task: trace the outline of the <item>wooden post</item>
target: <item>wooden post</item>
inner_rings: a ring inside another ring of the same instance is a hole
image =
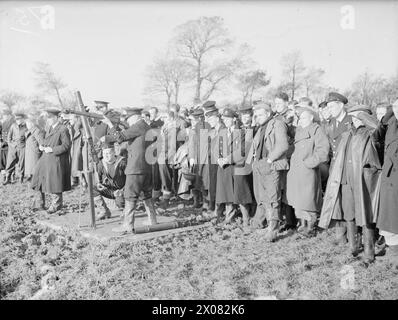
[[[85,144],[87,155],[86,153],[87,159],[87,165],[85,169],[84,167],[87,177],[88,181],[89,195],[89,200],[91,216],[91,226],[94,230],[96,228],[95,213],[95,209],[93,193],[93,174],[92,170],[93,166],[89,165],[88,156],[90,149],[91,155],[91,159],[93,160],[97,158],[97,154],[93,154],[94,147],[93,149],[93,144],[92,137],[89,125],[86,117],[80,115],[82,122],[83,126],[85,135]],[[79,90],[76,93],[77,100],[79,104],[81,111],[85,111],[83,102]]]

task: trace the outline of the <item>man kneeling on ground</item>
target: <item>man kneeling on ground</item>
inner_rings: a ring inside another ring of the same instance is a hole
[[[111,212],[108,207],[103,198],[114,199],[118,208],[123,209],[124,207],[124,201],[123,190],[126,180],[126,176],[124,172],[126,167],[127,161],[126,157],[116,155],[114,143],[106,139],[102,146],[102,151],[103,157],[98,166],[98,172],[99,180],[94,191],[94,200],[97,211],[97,219],[99,220],[111,217]]]

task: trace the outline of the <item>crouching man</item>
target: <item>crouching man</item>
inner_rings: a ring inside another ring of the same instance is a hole
[[[126,178],[124,190],[125,206],[123,213],[123,222],[121,226],[114,229],[111,231],[122,233],[134,232],[135,211],[137,203],[142,193],[145,208],[148,216],[149,224],[153,225],[157,223],[155,210],[152,198],[152,173],[151,164],[146,161],[145,155],[147,147],[151,144],[151,141],[146,141],[145,136],[150,127],[141,117],[142,108],[126,108],[126,117],[129,128],[121,131],[117,131],[113,124],[105,115],[102,121],[111,127],[110,131],[111,135],[101,138],[99,141],[104,142],[107,138],[115,140],[119,143],[127,141],[128,158],[127,165],[125,170]]]
[[[125,185],[126,178],[125,171],[127,163],[127,160],[124,156],[116,156],[114,142],[106,138],[102,146],[102,153],[103,157],[98,166],[98,176],[99,180],[94,191],[94,200],[97,211],[97,219],[100,220],[111,217],[111,212],[103,198],[114,199],[117,207],[123,210],[124,206],[124,202],[123,189]]]
[[[253,141],[247,157],[246,163],[250,164],[252,161],[254,194],[256,199],[257,205],[256,213],[251,222],[252,228],[262,228],[266,219],[268,224],[266,236],[266,241],[276,241],[279,224],[279,220],[281,197],[281,171],[289,168],[286,156],[286,153],[289,147],[288,143],[287,128],[286,124],[282,121],[272,117],[272,112],[269,104],[262,102],[254,106],[254,114],[259,127]]]

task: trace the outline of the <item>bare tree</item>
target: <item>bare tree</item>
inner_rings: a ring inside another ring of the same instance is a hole
[[[162,94],[166,95],[167,103],[167,108],[169,108],[171,103],[171,99],[174,91],[174,85],[172,77],[172,72],[169,64],[167,60],[161,59],[157,59],[154,64],[149,67],[147,73],[148,84],[145,89],[144,93],[148,95],[157,94]]]
[[[12,107],[25,100],[25,98],[23,95],[13,91],[3,91],[0,96],[0,101],[10,110],[12,110]]]
[[[171,81],[173,85],[174,103],[178,105],[180,89],[184,82],[188,82],[192,79],[192,75],[190,72],[189,65],[183,60],[179,58],[173,58],[165,62],[168,64],[168,68],[170,72],[170,75]]]
[[[190,62],[191,71],[194,76],[195,82],[195,90],[194,101],[200,101],[207,100],[220,85],[223,82],[231,77],[236,69],[236,67],[240,65],[239,61],[241,56],[236,57],[230,54],[229,50],[233,48],[233,41],[229,36],[228,32],[221,17],[202,17],[195,20],[191,20],[179,26],[175,29],[176,35],[173,42],[176,46],[178,54],[183,58]],[[207,88],[203,94],[202,90],[205,85]]]
[[[287,54],[282,57],[281,61],[282,73],[284,80],[282,86],[286,88],[291,94],[291,99],[294,100],[296,91],[301,87],[303,83],[302,81],[303,73],[305,70],[301,53],[298,51],[294,51]]]
[[[318,93],[322,87],[322,77],[324,76],[325,72],[322,68],[311,67],[306,70],[304,75],[303,76],[303,82],[302,80],[304,90],[307,97],[311,97],[309,96],[314,93]]]
[[[253,93],[259,88],[263,88],[269,85],[270,81],[265,70],[252,70],[246,72],[242,74],[238,77],[238,86],[242,93],[242,105],[246,103],[252,104]]]
[[[61,78],[57,77],[53,71],[52,72],[51,66],[47,63],[37,62],[33,70],[35,76],[36,84],[37,88],[48,94],[55,95],[61,107],[64,108],[64,104],[61,93],[61,90],[65,88],[66,84],[62,80]]]

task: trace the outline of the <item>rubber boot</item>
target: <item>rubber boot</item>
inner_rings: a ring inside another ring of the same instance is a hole
[[[214,209],[214,214],[216,217],[216,222],[217,224],[222,222],[222,218],[223,214],[225,208],[224,205],[220,204],[217,204],[215,210]]]
[[[366,226],[363,226],[362,231],[363,229],[364,254],[363,261],[366,263],[370,263],[374,262],[375,258],[375,230]]]
[[[4,182],[3,180],[3,185],[6,185],[11,183],[11,181],[10,174],[6,172],[5,175]]]
[[[31,208],[34,211],[41,210],[45,210],[45,194],[41,192],[39,192],[37,196],[35,194],[35,196],[32,203]]]
[[[149,225],[153,225],[157,224],[156,215],[156,210],[154,206],[153,200],[150,198],[144,200],[144,204],[148,217]]]
[[[355,223],[355,221],[347,221],[347,238],[348,238],[350,254],[354,257],[356,257],[358,254],[357,232],[357,227]]]
[[[111,212],[105,202],[102,196],[99,195],[99,196],[94,197],[94,202],[96,209],[97,207],[97,212],[96,216],[97,220],[101,220],[112,217],[111,216]]]
[[[135,209],[136,205],[136,201],[130,201],[126,200],[125,205],[125,207],[123,211],[123,221],[121,226],[112,229],[112,233],[113,232],[124,234],[132,232],[134,232]]]
[[[279,221],[277,220],[270,220],[267,227],[266,231],[266,235],[265,237],[267,242],[273,242],[276,240],[279,226]]]

